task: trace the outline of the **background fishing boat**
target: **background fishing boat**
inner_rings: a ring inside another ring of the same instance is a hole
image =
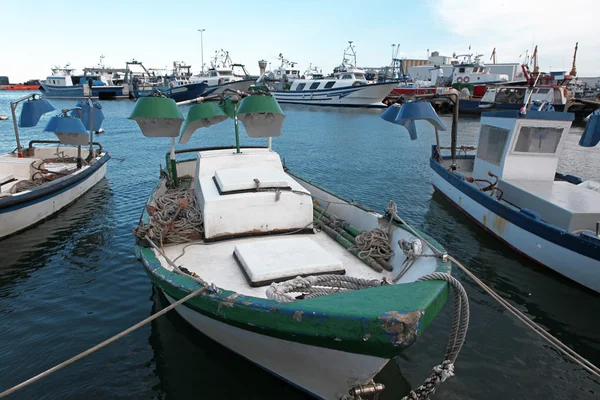
[[[600,182],[582,179],[556,170],[573,117],[572,113],[532,110],[483,113],[477,148],[462,148],[465,155],[458,156],[457,135],[458,113],[455,109],[452,133],[451,156],[444,156],[438,140],[433,147],[430,161],[433,188],[447,200],[493,236],[507,244],[516,251],[596,292],[600,291]],[[381,118],[408,127],[412,139],[416,139],[415,120],[431,121],[437,129],[446,130],[428,103],[418,102],[388,109]],[[589,125],[579,144],[589,147],[595,146],[600,140],[600,114]],[[476,150],[475,156],[465,153]],[[541,108],[550,107],[546,102]]]

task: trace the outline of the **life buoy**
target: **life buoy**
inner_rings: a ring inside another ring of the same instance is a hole
[[[470,82],[470,78],[468,76],[464,78],[464,83],[466,83]]]
[[[516,95],[517,99],[522,100],[525,96],[525,91],[523,90],[518,90],[516,93]]]
[[[459,83],[462,83],[463,82],[463,78],[461,77],[459,77],[455,80]]]

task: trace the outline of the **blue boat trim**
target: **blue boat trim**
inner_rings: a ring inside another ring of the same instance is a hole
[[[596,243],[580,238],[579,236],[538,219],[532,218],[525,213],[514,210],[502,204],[487,194],[479,190],[467,182],[462,175],[448,171],[445,167],[436,160],[436,149],[433,145],[430,161],[430,166],[432,170],[462,193],[497,215],[518,227],[552,243],[595,260],[600,261],[600,240]],[[467,157],[463,156],[463,158],[474,158],[474,156]],[[449,157],[444,157],[444,159],[449,159]]]
[[[46,185],[34,188],[28,193],[22,195],[9,197],[0,200],[0,214],[9,212],[27,207],[49,199],[70,189],[89,178],[111,158],[106,152],[98,161],[85,170],[78,174],[70,175],[57,179]]]

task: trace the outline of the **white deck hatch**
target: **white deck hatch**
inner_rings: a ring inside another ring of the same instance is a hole
[[[254,287],[267,285],[273,282],[280,282],[300,276],[304,276],[320,274],[344,274],[345,272],[341,261],[333,256],[309,238],[295,237],[288,237],[240,244],[235,246],[234,255],[249,281],[250,285]]]
[[[219,189],[222,193],[250,190],[262,188],[289,188],[288,175],[281,170],[270,168],[261,168],[251,167],[249,168],[233,168],[216,170],[214,177]]]

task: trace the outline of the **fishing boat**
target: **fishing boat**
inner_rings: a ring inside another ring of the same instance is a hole
[[[215,52],[215,57],[211,62],[211,66],[206,73],[203,72],[199,75],[192,76],[192,82],[201,82],[207,85],[203,96],[220,94],[228,90],[239,91],[246,92],[255,81],[250,75],[243,64],[233,63],[229,55],[229,52],[222,49],[219,51]]]
[[[558,161],[564,148],[567,135],[574,117],[572,113],[551,111],[551,106],[547,103],[522,109],[482,113],[478,144],[476,148],[457,147],[458,111],[455,107],[449,156],[440,146],[437,131],[446,129],[428,102],[413,102],[390,108],[381,117],[386,120],[407,127],[412,139],[416,139],[415,120],[429,121],[435,128],[437,143],[433,146],[430,165],[434,190],[485,230],[519,253],[596,292],[600,292],[600,182],[589,180],[585,181],[575,176],[557,171]],[[600,114],[591,117],[579,145],[594,147],[600,140]],[[467,154],[457,155],[457,150]]]
[[[272,86],[272,92],[279,103],[352,107],[384,108],[388,106],[382,102],[396,86],[398,82],[370,83],[366,80],[365,71],[356,67],[356,55],[351,41],[350,43],[351,54],[354,58],[354,64],[350,60],[348,50],[345,51],[342,64],[334,69],[333,77],[328,77],[321,79],[302,79],[296,76],[299,72],[292,63],[287,60],[280,54],[281,66],[274,72],[260,77],[258,82],[276,82]]]
[[[100,144],[93,141],[93,132],[98,131],[103,119],[100,105],[88,99],[79,102],[75,108],[63,110],[59,115],[51,118],[45,128],[46,131],[55,133],[59,140],[31,140],[26,148],[21,146],[18,127],[35,127],[43,114],[54,110],[53,106],[38,94],[30,94],[12,102],[11,107],[17,145],[16,151],[0,156],[0,239],[15,234],[40,222],[63,209],[86,193],[104,177],[106,172],[106,164],[110,157]],[[17,123],[16,111],[19,103],[23,103],[22,110]],[[89,146],[88,155],[83,159],[81,146]]]
[[[159,78],[153,76],[154,79],[142,80],[132,77],[132,86],[135,98],[153,96],[157,93],[173,99],[177,102],[190,100],[198,97],[204,94],[208,85],[204,82],[194,80],[190,71],[192,65],[186,65],[185,62],[180,62],[174,61],[172,73]],[[144,65],[135,61],[127,64],[133,64]]]
[[[280,134],[284,116],[277,102],[265,89],[221,99],[221,107],[207,99],[189,108],[185,122],[174,102],[159,97],[139,99],[129,118],[138,122],[143,134],[150,137],[171,137],[171,146],[166,165],[134,231],[137,239],[135,252],[146,273],[171,304],[199,293],[175,309],[189,324],[215,341],[284,380],[316,397],[326,399],[357,399],[377,394],[385,388],[372,380],[389,361],[415,342],[440,311],[448,295],[448,286],[439,276],[447,277],[450,270],[442,248],[426,235],[403,224],[392,202],[384,215],[331,192],[314,182],[291,171],[272,148],[271,138]],[[236,146],[175,150],[175,141],[182,123],[180,143],[186,143],[197,129],[225,121],[230,117],[234,120]],[[239,147],[238,120],[251,138],[269,138],[267,147]],[[387,244],[376,250],[368,235],[377,235]],[[162,118],[153,118],[152,111]]]

